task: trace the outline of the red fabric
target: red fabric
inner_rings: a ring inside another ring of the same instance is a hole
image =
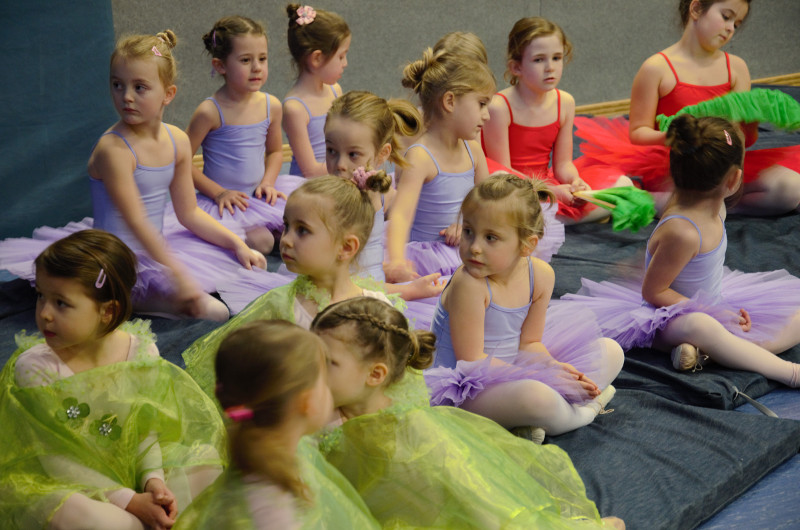
[[[664,146],[643,146],[631,144],[629,137],[629,121],[624,118],[611,119],[599,117],[593,118],[575,117],[576,136],[584,140],[580,147],[582,154],[574,163],[584,178],[601,179],[605,176],[617,178],[620,174],[641,178],[643,188],[649,191],[663,191],[671,189],[669,175],[669,150]],[[657,114],[673,115],[684,107],[731,92],[731,76],[729,56],[725,54],[728,71],[728,82],[720,85],[708,86],[693,85],[681,82],[673,66],[665,54],[661,53],[675,76],[676,87],[658,101]],[[800,146],[747,151],[743,171],[743,179],[745,183],[756,181],[761,171],[775,164],[779,164],[795,171],[800,171]],[[755,143],[757,136],[746,134],[745,143],[746,148]]]

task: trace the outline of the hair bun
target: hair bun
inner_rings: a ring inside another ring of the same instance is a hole
[[[423,81],[426,71],[437,63],[437,59],[441,53],[434,53],[433,49],[429,47],[424,50],[422,58],[407,64],[403,71],[402,86],[410,88],[416,92],[420,92],[420,87]]]
[[[697,118],[689,114],[682,114],[674,119],[668,129],[665,144],[678,154],[687,155],[694,153],[700,147],[702,142],[701,133]]]
[[[167,29],[155,35],[171,48],[174,48],[177,44],[178,40],[176,35],[173,30]]]

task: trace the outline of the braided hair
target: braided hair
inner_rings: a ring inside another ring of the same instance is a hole
[[[358,297],[332,304],[319,313],[312,323],[311,330],[315,332],[333,330],[346,325],[353,326],[352,339],[359,348],[362,361],[384,362],[389,368],[387,379],[387,386],[398,382],[403,376],[407,366],[416,369],[423,369],[432,365],[436,336],[428,331],[409,329],[408,322],[402,313],[387,303],[371,297]]]

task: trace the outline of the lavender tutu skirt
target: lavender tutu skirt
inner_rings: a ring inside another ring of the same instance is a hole
[[[706,313],[716,319],[735,335],[755,343],[768,341],[781,331],[788,321],[800,308],[800,280],[783,270],[769,272],[745,273],[725,268],[719,296],[712,296],[702,290],[686,301],[669,306],[657,308],[642,301],[640,284],[621,284],[604,281],[599,283],[584,279],[579,293],[564,295],[556,305],[570,307],[582,306],[594,311],[603,334],[617,341],[626,350],[635,347],[650,347],[657,332],[665,327],[669,321],[677,316],[694,312]],[[752,321],[751,331],[745,333],[737,324],[739,309],[747,309]]]
[[[287,198],[307,179],[299,175],[283,174],[277,177],[275,184],[275,188],[279,191],[285,194]]]
[[[549,263],[553,255],[557,254],[558,251],[565,241],[565,228],[563,223],[556,219],[558,208],[557,204],[551,205],[542,202],[542,211],[544,219],[544,233],[535,250],[533,256]]]
[[[235,207],[233,215],[226,208],[220,218],[218,205],[211,199],[201,194],[197,194],[197,201],[198,207],[207,213],[214,219],[244,240],[249,229],[256,227],[264,227],[274,232],[280,232],[283,228],[283,213],[286,200],[278,199],[274,206],[267,203],[262,199],[250,196],[247,209],[243,211]],[[173,233],[186,230],[177,220],[171,201],[165,210],[163,232],[168,240]]]
[[[297,276],[291,273],[287,275],[258,269],[248,270],[241,267],[234,275],[217,285],[217,292],[228,307],[232,315],[239,313],[251,302],[265,293],[273,289],[289,283]]]
[[[233,251],[216,246],[201,239],[185,229],[177,230],[165,237],[168,246],[177,260],[184,264],[188,272],[204,292],[215,292],[218,284],[235,274],[241,267]],[[35,275],[33,261],[50,244],[78,231],[93,228],[93,219],[88,217],[78,222],[71,222],[65,226],[56,228],[45,226],[35,229],[31,238],[9,238],[0,242],[0,269],[4,269],[19,277],[33,282]],[[132,290],[133,301],[142,301],[153,296],[165,297],[173,292],[172,280],[167,270],[142,250],[133,249],[137,257],[137,282]]]
[[[542,340],[550,355],[534,353],[520,350],[513,360],[501,366],[491,366],[492,355],[479,361],[458,361],[455,368],[437,367],[424,371],[425,381],[431,392],[431,405],[460,406],[467,400],[473,399],[485,389],[497,384],[527,379],[539,381],[551,387],[571,403],[584,403],[592,399],[575,379],[554,361],[570,364],[593,380],[601,378],[605,371],[598,341],[603,336],[590,311],[577,311],[558,306],[550,306],[547,311],[545,328]]]

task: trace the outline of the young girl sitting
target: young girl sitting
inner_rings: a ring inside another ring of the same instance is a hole
[[[321,448],[327,459],[349,479],[383,527],[407,526],[417,528],[537,528],[598,527],[602,524],[594,503],[586,498],[584,486],[565,452],[554,446],[539,446],[512,436],[495,423],[456,408],[428,406],[425,399],[386,393],[401,384],[408,367],[419,370],[431,364],[435,338],[429,331],[409,331],[407,321],[399,311],[376,300],[361,297],[330,305],[318,314],[311,327],[329,348],[329,383],[342,426],[323,437]]]
[[[585,164],[594,170],[640,176],[645,189],[657,192],[656,199],[662,209],[668,198],[672,183],[669,177],[669,148],[665,146],[666,134],[657,127],[656,116],[661,115],[672,116],[683,108],[732,92],[748,92],[751,87],[750,73],[743,59],[722,50],[749,14],[751,0],[678,0],[678,13],[684,29],[680,40],[645,60],[634,79],[631,94],[630,121],[619,119],[611,121],[584,118],[576,121],[577,134],[587,141],[580,147],[585,155]],[[749,215],[775,215],[796,210],[800,201],[800,147],[790,147],[748,150],[743,167],[743,195],[734,211]],[[752,145],[757,139],[757,123],[749,123],[746,127],[746,146]]]
[[[182,515],[175,528],[199,529],[248,528],[271,529],[322,528],[378,528],[362,500],[340,473],[322,459],[313,444],[304,436],[315,432],[329,421],[333,409],[330,391],[328,387],[325,348],[320,339],[311,333],[285,321],[251,321],[223,339],[216,357],[216,396],[231,421],[228,427],[233,466]]]
[[[783,270],[766,273],[741,273],[723,268],[727,243],[724,223],[726,198],[734,196],[741,185],[744,145],[739,129],[722,118],[698,118],[681,114],[669,127],[666,141],[671,150],[670,167],[675,190],[647,245],[644,280],[640,288],[605,282],[597,283],[584,279],[580,293],[561,297],[571,305],[580,305],[593,309],[604,332],[617,339],[625,349],[650,346],[672,352],[672,364],[678,370],[694,369],[708,358],[730,368],[753,371],[792,387],[800,387],[800,366],[775,356],[800,342],[800,281]]]
[[[320,177],[306,181],[288,199],[285,210],[285,228],[280,243],[281,256],[289,271],[298,274],[296,279],[257,298],[226,324],[199,339],[183,353],[187,371],[199,382],[203,389],[210,392],[213,385],[213,357],[220,342],[230,331],[254,319],[275,318],[286,319],[307,329],[318,310],[328,304],[356,296],[367,295],[389,302],[383,292],[364,289],[351,279],[351,267],[368,238],[371,231],[374,217],[374,209],[366,189],[387,190],[391,180],[383,173],[367,178],[362,189],[352,181],[332,176]]]
[[[2,246],[0,266],[23,278],[31,279],[30,261],[50,242],[82,228],[92,226],[114,233],[136,252],[139,259],[138,280],[133,292],[133,307],[138,311],[184,315],[223,321],[229,317],[227,308],[220,302],[204,292],[214,292],[219,281],[243,266],[266,267],[264,256],[248,247],[240,238],[214,220],[198,207],[191,179],[192,157],[188,137],[177,128],[162,122],[163,109],[174,99],[177,89],[174,83],[177,72],[172,50],[178,41],[173,32],[169,30],[158,35],[135,35],[119,41],[111,57],[111,97],[121,119],[100,137],[91,155],[88,166],[94,218],[59,229],[48,229],[34,234],[34,240],[6,240]],[[165,208],[169,195],[178,220],[186,229],[165,239],[162,235]]]
[[[482,142],[487,158],[504,166],[512,168],[528,178],[537,178],[545,181],[558,200],[558,218],[565,223],[597,221],[608,216],[610,211],[591,205],[573,196],[572,192],[589,190],[590,186],[580,176],[573,162],[573,121],[575,113],[575,101],[571,95],[556,88],[561,78],[564,64],[571,58],[572,46],[559,25],[540,17],[527,17],[516,21],[508,37],[506,78],[511,86],[497,93],[489,106],[490,118],[485,127]],[[606,182],[592,182],[593,187],[626,186],[633,184],[626,176]]]
[[[212,216],[220,218],[225,225],[241,235],[250,246],[266,255],[272,250],[274,243],[272,231],[281,229],[282,211],[274,207],[277,200],[286,196],[275,189],[275,182],[282,163],[281,105],[278,98],[260,91],[267,79],[267,36],[261,24],[243,16],[229,16],[219,20],[203,38],[203,42],[212,59],[213,70],[224,78],[224,85],[197,107],[186,131],[194,153],[202,145],[204,169],[192,168],[193,183],[199,192],[198,205]]]
[[[391,222],[387,233],[388,261],[385,270],[387,282],[400,282],[436,272],[448,275],[456,269],[457,255],[455,248],[460,236],[460,227],[457,222],[458,205],[471,187],[488,176],[484,156],[476,139],[488,115],[487,106],[495,87],[493,75],[486,64],[444,51],[435,54],[428,48],[422,58],[406,66],[403,77],[403,85],[413,89],[418,95],[422,104],[426,130],[405,154],[410,167],[397,170],[397,195],[390,211]]]
[[[508,174],[493,176],[475,187],[466,197],[461,208],[463,228],[459,251],[464,265],[457,270],[440,298],[431,328],[437,337],[436,369],[425,375],[433,394],[432,403],[460,406],[496,421],[505,427],[534,426],[543,428],[547,434],[557,435],[590,423],[613,395],[611,383],[622,367],[624,353],[614,341],[602,338],[591,314],[547,311],[554,284],[554,272],[548,264],[530,256],[542,232],[541,200],[554,197],[541,181],[525,180]]]
[[[338,83],[347,64],[347,55],[351,40],[351,32],[346,22],[336,13],[315,9],[307,5],[289,4],[286,9],[289,18],[288,43],[294,66],[298,72],[297,80],[284,99],[284,115],[283,126],[293,154],[290,170],[291,175],[314,177],[326,174],[324,132],[325,116],[334,99],[343,93]]]
[[[224,430],[214,404],[180,368],[160,358],[148,323],[140,321],[125,323],[131,312],[131,290],[136,280],[136,257],[117,237],[99,230],[84,230],[51,244],[36,260],[36,323],[42,336],[16,336],[21,349],[12,356],[0,375],[0,418],[5,426],[0,435],[0,509],[5,524],[17,528],[171,528],[175,515],[220,474],[224,452]]]

